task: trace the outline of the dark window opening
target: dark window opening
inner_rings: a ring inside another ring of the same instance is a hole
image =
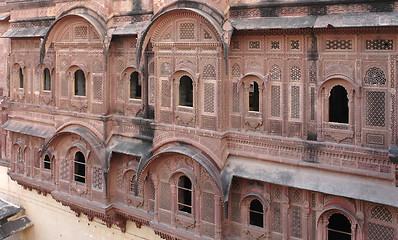
[[[250,204],[249,213],[250,225],[256,226],[261,228],[264,226],[263,223],[263,214],[264,212],[262,203],[259,200],[255,199],[253,200],[252,200]]]
[[[330,93],[329,102],[329,122],[344,123],[348,123],[349,121],[349,110],[347,92],[345,88],[339,85],[334,87],[333,87]]]
[[[44,164],[44,169],[52,170],[51,169],[51,163],[50,159],[48,155],[45,155],[43,162]]]
[[[130,193],[134,193],[134,187],[135,175],[131,177],[129,183],[129,191]]]
[[[21,66],[19,69],[19,88],[24,88],[24,78]]]
[[[132,72],[130,76],[130,98],[135,99],[141,99],[141,82],[139,78],[138,72]]]
[[[179,91],[179,105],[182,106],[193,107],[193,87],[192,80],[191,78],[187,76],[183,76],[180,80]]]
[[[74,74],[74,89],[75,95],[80,96],[86,96],[86,81],[84,73],[82,70],[76,70]]]
[[[329,223],[327,228],[328,232],[328,240],[351,240],[352,233],[351,232],[351,224],[349,220],[342,214],[336,213],[331,216],[329,220]]]
[[[78,182],[85,183],[86,170],[85,167],[85,158],[82,152],[76,152],[74,162],[74,180]]]
[[[178,201],[177,199],[178,206],[178,210],[181,211],[192,214],[192,184],[189,178],[185,176],[181,176],[178,181]]]
[[[259,91],[257,82],[252,82],[251,84],[250,82],[249,95],[249,111],[259,111]]]
[[[45,68],[43,72],[43,90],[50,91],[51,89],[51,77],[50,72],[48,68]]]

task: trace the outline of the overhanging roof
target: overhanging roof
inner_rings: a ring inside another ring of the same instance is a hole
[[[284,29],[282,30],[290,29],[311,28],[315,28],[317,29],[331,27],[340,28],[363,27],[394,27],[398,26],[398,12],[388,12],[372,13],[367,13],[338,14],[334,15],[309,16],[293,17],[271,17],[249,18],[238,18],[232,19],[232,25],[237,30],[261,30]]]
[[[9,13],[5,14],[0,14],[0,21],[3,21],[8,19],[10,15]]]
[[[145,22],[136,22],[128,24],[124,26],[120,26],[116,28],[116,30],[111,34],[114,35],[121,35],[119,36],[128,35],[135,35],[139,34],[144,31],[149,24],[151,22],[147,21],[143,21]]]
[[[233,176],[248,179],[258,180],[264,182],[286,186],[313,191],[339,196],[388,205],[394,207],[398,207],[398,188],[393,187],[391,184],[356,175],[351,175],[335,172],[324,171],[316,168],[300,167],[293,165],[284,165],[280,163],[267,161],[255,160],[242,157],[230,156],[227,160],[225,167],[221,175],[224,196],[226,203],[228,200],[229,190]]]
[[[150,152],[151,148],[152,148],[152,144],[149,142],[139,140],[120,138],[114,138],[110,141],[109,145],[110,147],[110,151],[129,155],[142,157]]]
[[[55,129],[51,127],[39,125],[38,124],[30,123],[25,122],[17,120],[13,120],[9,119],[4,125],[2,125],[3,130],[20,133],[26,135],[38,137],[42,138],[46,138],[51,136],[54,133]]]
[[[37,27],[35,28],[18,28],[10,29],[2,36],[0,37],[4,38],[25,38],[40,37],[44,37],[50,28],[48,27]]]
[[[25,216],[22,216],[11,220],[11,217],[14,217],[18,213],[23,210],[23,208],[16,206],[13,205],[7,202],[0,199],[0,239],[4,239],[31,226],[33,225],[29,219]]]

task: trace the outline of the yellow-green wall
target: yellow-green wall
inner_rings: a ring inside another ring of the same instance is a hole
[[[149,239],[153,240],[161,238],[155,234],[151,228],[143,226],[141,229],[136,228],[135,223],[128,221],[126,233],[122,233],[115,225],[108,229],[100,219],[94,219],[91,223],[84,214],[77,218],[75,213],[68,208],[57,202],[49,195],[45,196],[37,194],[35,190],[30,191],[26,190],[8,177],[7,172],[7,168],[0,166],[0,197],[25,208],[25,213],[34,225],[21,233],[7,239],[18,240],[55,240],[59,239],[70,240],[87,240],[91,239],[100,240],[102,239],[107,240],[136,240]]]

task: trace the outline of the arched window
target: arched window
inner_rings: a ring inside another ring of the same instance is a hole
[[[19,88],[24,88],[24,78],[23,74],[22,69],[20,66],[18,71],[19,81]]]
[[[349,220],[342,214],[338,213],[334,213],[329,219],[329,222],[327,227],[328,233],[328,240],[351,240],[352,233],[351,232],[351,224]]]
[[[250,202],[249,213],[250,225],[256,226],[261,228],[264,226],[263,219],[264,219],[263,217],[264,211],[262,203],[259,200],[255,199]]]
[[[178,180],[178,197],[177,202],[178,206],[178,210],[184,212],[192,214],[192,184],[189,178],[185,176],[181,176]]]
[[[347,93],[346,89],[342,86],[341,85],[337,85],[332,88],[330,92],[329,103],[329,122],[346,123],[350,122],[349,121],[349,113],[348,100]]]
[[[82,152],[78,151],[77,153],[76,151],[74,162],[74,180],[78,182],[85,183],[86,172],[86,168],[85,158]]]
[[[79,69],[80,70],[75,71],[74,76],[74,91],[75,95],[80,96],[86,96],[86,79],[83,71]]]
[[[43,90],[48,91],[52,90],[51,89],[51,77],[50,72],[48,68],[45,68],[43,72]]]
[[[259,111],[259,88],[257,82],[254,81],[250,83],[249,92],[249,111]]]
[[[190,77],[186,76],[182,76],[180,80],[179,89],[179,105],[182,106],[193,107],[193,87],[192,80]]]
[[[52,170],[51,169],[51,163],[50,159],[48,155],[45,155],[43,162],[44,169]]]
[[[141,82],[139,78],[138,72],[134,71],[136,72],[131,73],[130,78],[130,98],[135,99],[141,99]]]

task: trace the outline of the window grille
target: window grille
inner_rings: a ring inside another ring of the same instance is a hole
[[[204,66],[203,73],[203,77],[206,78],[210,78],[215,79],[216,77],[215,67],[212,65],[210,64],[208,64]]]
[[[368,69],[365,75],[364,81],[366,85],[385,85],[386,83],[386,78],[384,72],[379,68],[375,67]]]
[[[271,87],[271,116],[276,117],[280,117],[280,86],[274,85],[272,86]]]
[[[184,23],[180,24],[180,39],[194,39],[194,24],[192,23]]]
[[[209,113],[213,113],[214,111],[214,84],[212,83],[204,83],[204,112]]]
[[[270,79],[273,81],[281,81],[281,70],[278,66],[274,65],[274,67],[273,65],[270,71]]]
[[[377,91],[366,91],[365,94],[365,101],[366,125],[371,126],[375,126],[384,127],[385,125],[385,118],[386,120],[385,113],[385,99],[385,92]]]

